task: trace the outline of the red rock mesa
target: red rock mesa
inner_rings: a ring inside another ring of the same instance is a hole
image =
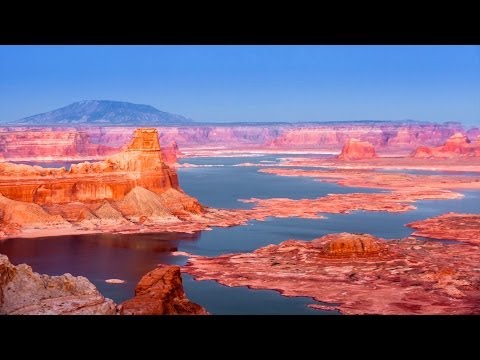
[[[342,149],[341,154],[337,157],[342,160],[357,160],[375,158],[376,156],[375,150],[372,144],[366,141],[360,141],[356,139],[348,139]]]
[[[411,157],[420,158],[444,158],[467,157],[478,157],[480,154],[480,138],[478,138],[472,142],[467,136],[460,133],[455,133],[441,146],[435,147],[419,146],[411,155]]]

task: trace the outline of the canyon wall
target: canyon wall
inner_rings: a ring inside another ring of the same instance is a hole
[[[36,157],[41,158],[84,157],[104,156],[115,152],[119,150],[106,145],[90,143],[90,134],[84,131],[72,128],[26,128],[6,128],[0,129],[0,152],[6,160],[10,159]]]
[[[370,142],[378,151],[399,150],[413,150],[420,145],[429,146],[440,146],[451,136],[457,132],[466,133],[459,123],[438,124],[372,122],[338,123],[314,124],[229,125],[196,125],[156,127],[162,144],[166,144],[164,159],[170,162],[175,160],[169,147],[173,145],[181,148],[204,147],[225,147],[234,149],[255,148],[284,149],[315,149],[340,151],[343,144],[351,138]],[[80,128],[66,127],[49,128],[9,127],[0,128],[0,153],[6,159],[39,158],[43,157],[50,158],[66,157],[75,158],[104,157],[115,152],[126,144],[135,128],[131,127],[96,127],[89,126]],[[477,133],[479,129],[472,129],[468,132],[471,137]]]

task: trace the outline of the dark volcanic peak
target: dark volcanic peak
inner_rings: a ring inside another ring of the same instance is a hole
[[[32,116],[11,123],[9,124],[22,125],[93,125],[106,126],[113,125],[134,126],[176,124],[189,123],[193,121],[182,116],[161,111],[149,105],[136,104],[118,101],[98,100],[88,100],[74,103],[62,108],[45,113]]]

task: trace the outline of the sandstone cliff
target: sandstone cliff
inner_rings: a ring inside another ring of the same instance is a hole
[[[85,131],[72,128],[59,129],[53,128],[5,128],[0,130],[0,151],[6,159],[42,158],[47,159],[72,158],[85,158],[90,157],[103,156],[114,153],[118,150],[105,144],[95,144],[91,143],[89,134]]]
[[[338,158],[342,160],[355,160],[368,159],[376,157],[376,153],[374,148],[372,144],[368,142],[364,141],[360,141],[356,139],[348,139],[348,140],[343,147],[341,152]]]
[[[74,224],[90,229],[106,225],[127,225],[131,222],[160,221],[179,221],[182,217],[203,213],[203,208],[197,200],[185,194],[179,187],[176,171],[164,163],[156,129],[137,129],[130,144],[121,152],[111,156],[101,162],[86,162],[71,166],[68,172],[65,168],[53,169],[8,163],[0,163],[0,236],[7,236],[28,228],[41,228],[59,226],[68,227]]]
[[[453,133],[464,130],[459,124],[431,124],[400,122],[365,122],[303,124],[235,125],[189,125],[156,127],[162,144],[177,143],[181,148],[206,146],[223,147],[242,149],[246,147],[261,147],[284,149],[313,149],[338,150],[350,138],[356,138],[362,141],[368,141],[379,150],[401,149],[412,150],[419,145],[438,146],[445,142]],[[38,128],[20,127],[0,128],[0,153],[4,154],[6,159],[24,158],[29,157],[33,158],[59,156],[75,158],[86,158],[90,156],[106,156],[122,146],[129,141],[134,127],[111,127],[85,126],[80,128],[67,127],[61,128]],[[168,144],[164,150],[167,164],[171,151]],[[473,128],[468,135],[473,137],[478,135]]]
[[[64,169],[51,169],[6,163],[0,164],[0,193],[13,200],[42,204],[59,204],[79,201],[83,202],[103,200],[120,200],[137,185],[159,194],[171,188],[179,190],[176,172],[167,166],[162,160],[157,131],[153,129],[137,129],[134,134],[134,138],[125,151],[114,155],[101,162],[73,164],[68,172]]]

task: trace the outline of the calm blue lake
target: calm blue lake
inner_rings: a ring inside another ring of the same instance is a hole
[[[90,279],[104,295],[120,302],[133,296],[134,287],[141,277],[160,263],[184,265],[186,258],[182,256],[172,256],[171,252],[177,250],[202,255],[213,256],[235,252],[248,252],[269,244],[276,244],[289,239],[309,240],[329,233],[342,232],[365,232],[388,239],[401,238],[411,234],[412,230],[404,225],[410,222],[451,211],[460,212],[480,213],[480,191],[463,191],[465,198],[457,200],[421,201],[415,204],[419,209],[405,213],[356,212],[349,214],[325,214],[328,219],[268,219],[264,221],[251,221],[247,225],[229,228],[218,228],[193,234],[172,233],[123,235],[119,234],[107,234],[64,236],[32,239],[10,239],[0,243],[0,253],[6,254],[14,264],[27,263],[37,272],[56,275],[68,272],[74,275],[83,275]],[[350,188],[328,183],[320,183],[308,178],[282,177],[258,172],[259,167],[239,167],[234,165],[246,162],[272,161],[276,162],[278,158],[291,155],[270,155],[264,156],[229,158],[188,158],[180,161],[200,165],[225,165],[218,167],[178,168],[180,185],[189,194],[197,198],[206,206],[229,208],[246,208],[253,205],[240,203],[237,199],[254,197],[263,198],[277,197],[300,198],[313,198],[332,193],[367,192],[381,192],[377,189]],[[211,281],[194,281],[191,276],[183,274],[185,292],[190,299],[201,304],[212,314],[329,314],[333,313],[309,309],[307,305],[315,302],[308,298],[288,298],[269,290],[252,290],[244,287],[230,288]],[[112,285],[104,282],[110,278],[126,279],[126,284]]]

